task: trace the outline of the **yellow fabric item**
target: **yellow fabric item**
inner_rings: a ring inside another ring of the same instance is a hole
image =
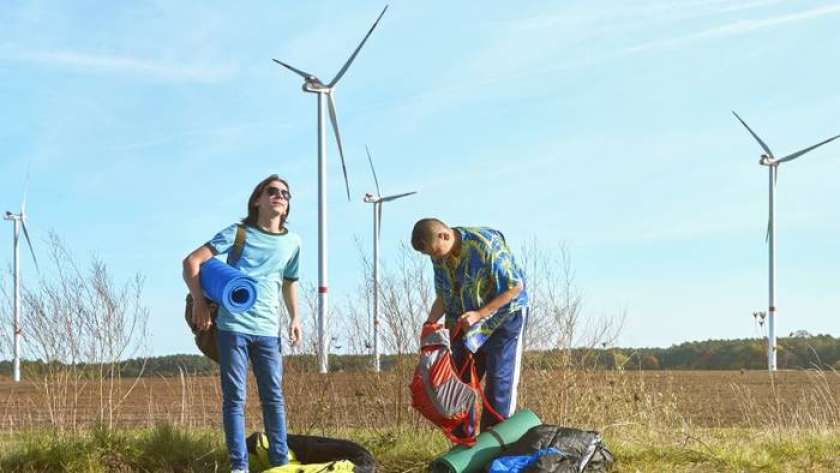
[[[257,452],[250,454],[251,466],[252,470],[264,473],[353,473],[355,466],[352,461],[342,460],[326,463],[314,463],[304,464],[298,461],[296,454],[289,448],[289,463],[286,465],[268,468],[268,438],[263,434],[257,438]]]
[[[354,473],[354,464],[346,460],[341,460],[333,462],[316,464],[301,464],[296,461],[283,466],[275,467],[265,470],[261,473]]]
[[[289,462],[286,466],[270,467],[267,454],[268,450],[268,440],[266,435],[262,434],[257,439],[256,448],[256,452],[249,453],[250,469],[255,472],[268,473],[353,473],[355,465],[351,462],[347,460],[341,460],[332,462],[311,464],[303,464],[298,461],[297,457],[291,449],[288,450],[288,458]]]
[[[250,469],[257,472],[269,471],[271,466],[268,459],[268,451],[269,445],[267,436],[264,434],[260,434],[256,443],[256,451],[249,454]],[[300,464],[294,452],[289,448],[287,456],[290,465],[291,464],[299,465]]]

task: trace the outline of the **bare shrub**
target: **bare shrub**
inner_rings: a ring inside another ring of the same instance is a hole
[[[359,355],[373,354],[374,349],[373,306],[373,283],[372,262],[363,248],[360,240],[356,236],[355,241],[359,264],[362,269],[362,276],[354,291],[347,296],[341,310],[342,317],[336,323],[337,330],[343,335],[342,340],[346,347],[346,354]]]
[[[381,318],[383,325],[382,335],[385,348],[390,352],[398,354],[413,353],[419,351],[419,330],[428,316],[429,310],[434,299],[434,291],[428,260],[403,244],[393,266],[384,264],[380,284]]]
[[[523,338],[525,350],[559,350],[562,367],[581,369],[590,368],[594,357],[572,357],[572,350],[577,349],[578,354],[583,353],[579,348],[590,349],[612,345],[622,330],[625,314],[583,317],[583,294],[576,284],[571,255],[566,245],[559,244],[555,253],[546,249],[534,238],[523,244],[517,256],[526,276],[529,305],[528,320]]]
[[[94,256],[88,268],[82,270],[55,233],[50,233],[47,246],[53,271],[43,275],[38,283],[22,287],[23,359],[34,360],[23,375],[37,380],[42,403],[52,423],[59,428],[68,427],[74,429],[79,426],[78,407],[87,398],[94,397],[99,405],[96,421],[109,428],[113,426],[116,414],[137,383],[122,384],[121,366],[126,360],[146,354],[148,310],[142,303],[143,278],[138,275],[121,286],[116,285],[104,262]]]

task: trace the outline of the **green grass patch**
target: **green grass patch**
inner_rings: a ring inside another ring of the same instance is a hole
[[[776,473],[802,471],[827,473],[840,471],[840,431],[806,432],[799,431],[773,432],[750,429],[723,428],[719,429],[693,429],[688,433],[677,430],[657,433],[625,431],[611,432],[605,439],[609,448],[615,455],[617,460],[614,472],[759,472]]]
[[[430,429],[391,429],[382,431],[360,430],[351,430],[331,432],[326,433],[330,436],[350,439],[368,449],[374,456],[380,466],[379,470],[386,473],[393,472],[426,472],[430,460],[434,458],[451,447],[450,443],[443,435]]]
[[[161,426],[153,429],[129,431],[109,431],[100,428],[81,434],[59,434],[44,432],[28,432],[17,436],[12,440],[4,441],[0,453],[0,471],[7,472],[36,473],[61,471],[93,473],[116,472],[158,472],[191,473],[224,471],[227,467],[227,454],[221,436],[210,432],[180,430],[169,426]]]
[[[793,471],[840,472],[840,431],[763,431],[755,429],[698,429],[655,432],[635,427],[624,427],[606,432],[605,442],[616,458],[615,472],[789,472]],[[108,432],[102,428],[80,434],[55,434],[44,432],[29,432],[0,439],[0,471],[33,473],[61,471],[76,472],[147,472],[196,473],[228,471],[227,456],[221,431],[188,430],[165,426],[152,429]],[[377,459],[382,473],[423,472],[431,459],[449,448],[448,442],[437,432],[427,428],[405,429],[353,430],[319,430],[318,435],[351,439],[369,449]]]

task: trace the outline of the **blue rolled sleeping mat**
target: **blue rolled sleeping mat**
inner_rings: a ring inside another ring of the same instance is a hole
[[[257,300],[257,289],[256,280],[244,274],[237,269],[224,263],[216,258],[211,258],[201,265],[199,275],[201,286],[206,296],[233,314],[249,310]]]

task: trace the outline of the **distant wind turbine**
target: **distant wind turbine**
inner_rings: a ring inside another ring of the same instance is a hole
[[[14,382],[19,382],[21,378],[20,368],[22,332],[20,303],[21,299],[20,292],[20,254],[19,247],[21,228],[37,271],[39,271],[37,260],[31,241],[26,224],[26,196],[28,188],[28,175],[27,177],[20,209],[20,212],[16,214],[10,211],[5,212],[4,220],[14,222],[13,229],[13,250],[14,272],[14,320],[13,324],[14,344],[13,377]]]
[[[380,356],[379,318],[378,314],[379,306],[378,300],[379,294],[378,266],[379,250],[379,240],[381,228],[382,210],[382,205],[386,202],[393,201],[411,195],[416,194],[416,192],[409,192],[382,197],[380,188],[370,152],[366,145],[366,151],[376,188],[376,197],[368,192],[362,201],[373,204],[373,288],[373,338],[374,360],[374,369],[377,373],[381,371]]]
[[[327,263],[328,259],[326,241],[327,230],[326,185],[326,140],[324,126],[324,109],[325,101],[328,106],[331,124],[334,132],[341,160],[348,200],[350,200],[350,189],[337,120],[336,108],[333,93],[338,82],[344,75],[374,30],[387,9],[386,5],[361,42],[332,80],[328,84],[324,84],[319,78],[312,74],[303,71],[277,59],[273,60],[304,79],[303,92],[317,94],[318,178],[318,317],[318,352],[320,373],[328,373],[328,346],[326,333],[328,308],[327,290],[328,286],[327,269]]]
[[[775,254],[774,191],[778,178],[778,167],[782,163],[794,160],[811,151],[840,137],[840,134],[809,147],[777,159],[765,142],[733,111],[735,116],[759,144],[765,153],[760,156],[759,164],[768,167],[769,173],[769,214],[766,237],[769,249],[769,296],[768,319],[768,368],[771,372],[776,370],[776,357],[777,351],[775,329],[775,316],[776,312],[775,301]]]

